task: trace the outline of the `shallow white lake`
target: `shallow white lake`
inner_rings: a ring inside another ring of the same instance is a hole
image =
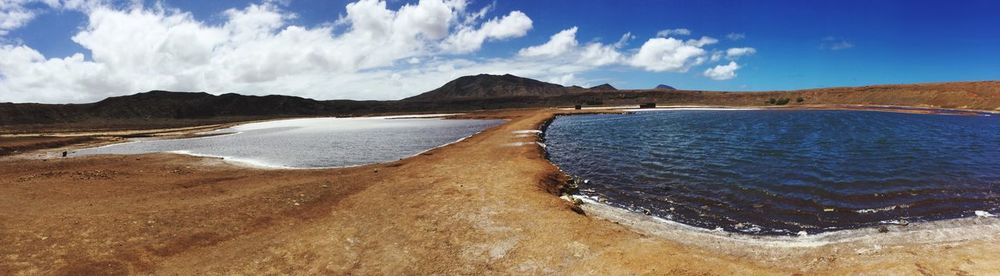
[[[136,154],[158,152],[171,152],[195,155],[220,157],[233,161],[267,167],[312,168],[351,166],[399,160],[467,137],[493,126],[501,124],[503,120],[450,120],[438,118],[390,117],[363,117],[359,118],[316,118],[283,120],[246,124],[216,131],[218,133],[230,133],[216,136],[182,139],[137,139],[130,142],[76,151],[73,155],[116,154]]]

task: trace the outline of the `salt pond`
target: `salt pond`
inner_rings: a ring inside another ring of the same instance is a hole
[[[318,118],[279,120],[241,125],[209,133],[219,135],[184,139],[137,139],[131,142],[80,150],[73,155],[114,154],[135,154],[157,152],[171,152],[205,156],[223,157],[228,160],[264,167],[313,168],[351,166],[398,160],[458,140],[499,124],[503,120],[457,120],[408,116],[402,117]]]

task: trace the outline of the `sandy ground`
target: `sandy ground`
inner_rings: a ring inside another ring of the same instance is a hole
[[[483,114],[508,118],[512,121],[455,144],[397,162],[350,168],[315,170],[268,170],[239,167],[215,159],[166,154],[43,159],[0,159],[0,275],[37,274],[479,274],[667,274],[675,275],[734,274],[771,274],[1000,275],[1000,247],[996,246],[995,218],[968,221],[986,233],[966,238],[934,239],[904,231],[885,239],[877,238],[809,245],[794,245],[735,241],[697,235],[673,235],[641,223],[644,219],[587,206],[585,215],[575,212],[572,204],[551,193],[566,178],[544,158],[536,137],[518,137],[513,131],[537,129],[555,110],[525,110]]]

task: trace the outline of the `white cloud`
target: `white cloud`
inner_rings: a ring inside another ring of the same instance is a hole
[[[726,38],[731,40],[736,41],[741,40],[746,38],[746,35],[743,33],[730,33],[726,35]]]
[[[548,59],[551,63],[567,65],[583,66],[592,68],[612,64],[619,63],[622,59],[622,54],[617,50],[621,47],[633,36],[629,33],[624,34],[620,40],[614,44],[610,45],[597,42],[592,42],[581,46],[576,37],[577,27],[572,27],[561,31],[551,36],[546,43],[521,49],[517,54],[523,58],[539,58]]]
[[[548,82],[563,85],[565,86],[579,84],[583,81],[581,80],[576,78],[575,74],[569,73],[571,74],[567,74],[560,76],[554,77],[547,80]]]
[[[710,37],[704,36],[696,40],[694,39],[690,39],[685,42],[686,44],[695,46],[696,47],[702,47],[713,44],[718,43],[717,39]]]
[[[580,61],[595,66],[600,66],[617,63],[621,61],[623,55],[619,52],[615,46],[604,45],[599,43],[590,43],[583,48]]]
[[[702,43],[688,43],[672,38],[654,38],[646,41],[635,55],[631,57],[629,64],[633,66],[656,72],[685,72],[691,67],[703,63],[706,51],[697,45]]]
[[[465,0],[425,0],[390,10],[384,0],[362,0],[348,4],[343,15],[334,23],[315,26],[294,25],[297,15],[272,0],[220,12],[218,24],[199,21],[190,13],[157,5],[148,8],[137,4],[127,7],[114,7],[98,1],[51,1],[45,5],[55,9],[78,11],[86,15],[87,21],[71,39],[87,51],[63,57],[47,57],[28,45],[0,42],[0,101],[61,103],[97,101],[106,97],[157,89],[181,91],[236,92],[246,94],[284,94],[323,99],[398,99],[435,88],[459,76],[485,73],[512,74],[564,84],[586,84],[585,73],[606,66],[632,67],[654,72],[684,72],[705,62],[708,54],[723,52],[705,48],[719,41],[709,36],[698,39],[650,38],[637,48],[625,48],[635,36],[627,32],[615,43],[579,42],[576,27],[560,31],[543,44],[522,49],[513,57],[479,57],[469,54],[481,49],[486,42],[523,37],[532,27],[532,19],[518,10],[499,17],[488,17],[492,5],[468,12]],[[10,30],[29,24],[26,20]]]
[[[12,30],[19,28],[23,26],[33,19],[37,15],[37,11],[29,9],[26,5],[40,1],[30,0],[0,0],[0,36],[6,35]]]
[[[61,2],[59,7],[86,7],[87,23],[71,40],[90,51],[88,60],[80,53],[64,58],[47,58],[27,45],[1,45],[0,50],[0,101],[87,102],[110,96],[156,89],[254,93],[277,93],[324,98],[345,95],[361,99],[387,99],[386,95],[377,92],[362,94],[339,91],[343,86],[329,84],[329,79],[350,80],[372,75],[363,71],[406,64],[422,57],[473,51],[480,48],[485,41],[523,36],[531,26],[531,19],[519,10],[479,24],[464,12],[465,1],[424,0],[416,4],[407,4],[394,11],[386,8],[385,1],[363,0],[346,5],[346,13],[337,23],[347,29],[338,35],[329,24],[316,27],[306,27],[289,24],[297,16],[269,2],[223,11],[224,23],[213,25],[198,21],[189,13],[155,6],[118,9],[108,6],[88,6],[75,2]],[[332,75],[357,75],[333,79]]]
[[[731,59],[734,59],[739,57],[748,55],[752,55],[756,53],[756,49],[749,47],[745,47],[741,48],[729,48],[726,52],[726,56]]]
[[[659,37],[680,36],[684,36],[692,34],[690,33],[692,32],[688,29],[684,28],[679,28],[675,29],[667,29],[657,32],[657,36]]]
[[[477,29],[472,26],[466,25],[461,27],[458,32],[454,34],[445,41],[443,48],[460,53],[467,53],[479,50],[484,42],[488,40],[500,40],[524,36],[532,27],[533,21],[521,11],[512,11],[511,13],[499,19],[494,18],[484,23],[481,27]]]
[[[68,10],[88,10],[102,4],[103,1],[97,0],[0,0],[0,37],[7,35],[11,31],[19,28],[27,24],[43,11],[36,8],[29,8],[30,5],[35,4],[42,5],[57,9]]]
[[[529,57],[553,57],[561,55],[574,50],[578,45],[576,38],[577,27],[572,27],[572,28],[561,31],[551,36],[548,42],[542,44],[521,49],[518,53],[520,56]]]
[[[724,52],[716,50],[714,51],[713,51],[710,57],[710,61],[715,62],[721,60],[724,55]]]
[[[628,56],[619,51],[630,40],[635,37],[629,33],[624,34],[618,42],[609,45],[596,42],[588,43],[582,46],[576,39],[577,27],[572,27],[561,31],[551,36],[546,43],[521,49],[518,55],[523,58],[543,58],[555,61],[550,63],[561,64],[565,66],[581,66],[587,68],[594,68],[602,66],[619,64],[635,67],[655,72],[686,72],[690,67],[702,64],[705,60],[706,51],[701,47],[719,42],[712,37],[704,37],[683,41],[673,38],[666,38],[658,37],[647,40],[634,55]]]
[[[703,75],[710,78],[714,80],[728,80],[734,78],[736,75],[736,71],[741,67],[734,61],[730,61],[730,63],[726,65],[718,65],[714,67],[707,69],[703,72]]]
[[[614,45],[615,48],[623,48],[628,45],[628,43],[632,40],[636,38],[631,32],[628,32],[622,35],[622,36]]]

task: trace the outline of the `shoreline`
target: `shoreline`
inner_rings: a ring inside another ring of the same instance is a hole
[[[688,240],[692,237],[700,236],[710,239],[750,245],[763,245],[789,247],[812,247],[838,243],[847,243],[866,238],[877,238],[886,234],[879,231],[883,227],[897,235],[911,234],[917,236],[923,233],[937,230],[943,233],[926,242],[953,242],[960,237],[983,237],[1000,236],[1000,216],[987,213],[986,217],[978,215],[981,210],[968,210],[978,214],[973,216],[910,222],[905,225],[890,223],[854,228],[830,230],[812,234],[798,233],[798,235],[774,235],[752,234],[699,227],[653,215],[647,215],[621,207],[599,202],[588,196],[580,194],[570,194],[566,201],[580,200],[583,204],[577,204],[589,214],[595,213],[602,218],[628,226],[635,231],[647,233],[678,241]],[[735,111],[758,110],[784,110],[784,108],[761,108],[702,106],[668,106],[645,109],[612,109],[607,112],[582,112],[554,113],[552,117],[543,121],[538,128],[539,145],[547,161],[566,177],[572,177],[551,160],[544,144],[548,126],[560,116],[570,116],[604,114],[619,114],[615,112],[650,112],[700,110],[731,110]],[[839,110],[905,113],[903,114],[941,115],[936,113],[913,113],[902,111],[892,111],[857,109],[832,109]],[[831,110],[829,109],[803,108],[794,110]],[[983,229],[984,222],[987,227]]]
[[[207,127],[192,127],[192,132],[185,132],[172,136],[162,136],[130,138],[102,143],[84,144],[68,148],[67,151],[71,154],[68,158],[83,157],[79,155],[73,156],[76,150],[100,148],[124,144],[141,142],[146,139],[159,140],[188,139],[200,139],[239,134],[243,132],[233,128],[241,126],[291,120],[326,119],[380,119],[391,120],[414,119],[434,119],[451,120],[458,116],[464,115],[464,113],[449,113],[447,114],[423,114],[376,116],[342,117],[324,117],[290,118],[262,120]],[[295,167],[269,164],[257,160],[237,157],[195,153],[185,150],[168,151],[159,153],[183,155],[203,158],[218,159],[235,166],[252,169],[275,170],[318,170],[348,168],[390,163],[417,156],[436,149],[460,142],[468,138],[488,130],[487,128],[444,144],[432,147],[410,155],[404,156],[398,159],[372,163],[340,166],[316,167]],[[22,153],[9,158],[22,158],[35,159],[56,158],[52,156],[51,149],[44,149],[39,151]],[[138,155],[136,154],[102,154],[111,156],[122,155]],[[232,128],[233,132],[214,133]],[[26,156],[34,153],[36,156]]]
[[[0,192],[8,197],[0,203],[0,242],[11,246],[0,248],[0,274],[74,274],[116,271],[133,274],[257,274],[263,271],[320,274],[479,274],[502,273],[525,274],[767,274],[854,274],[875,271],[891,274],[958,273],[986,274],[1000,266],[1000,250],[992,246],[1000,236],[987,231],[974,239],[930,242],[910,237],[893,240],[866,239],[804,247],[784,247],[772,244],[750,245],[683,231],[684,235],[672,236],[640,231],[625,223],[606,219],[593,209],[580,214],[554,191],[567,180],[557,167],[546,159],[539,135],[518,134],[526,130],[537,130],[561,112],[554,108],[496,112],[490,115],[509,121],[450,145],[395,162],[347,168],[306,170],[263,170],[240,167],[214,159],[172,154],[114,155],[44,160],[0,160]],[[933,255],[913,252],[942,252]]]
[[[757,235],[698,227],[656,216],[642,214],[623,208],[598,202],[586,196],[575,195],[574,198],[582,200],[581,208],[588,213],[628,226],[633,230],[677,241],[688,241],[698,238],[711,240],[716,243],[725,242],[750,246],[789,247],[813,247],[862,241],[879,241],[890,247],[894,243],[903,243],[907,240],[918,239],[927,243],[943,243],[987,239],[1000,236],[1000,219],[994,216],[988,217],[979,216],[912,222],[906,225],[890,224],[847,229],[841,229],[812,234],[795,236],[789,235]],[[886,227],[888,232],[880,232],[878,227]]]

